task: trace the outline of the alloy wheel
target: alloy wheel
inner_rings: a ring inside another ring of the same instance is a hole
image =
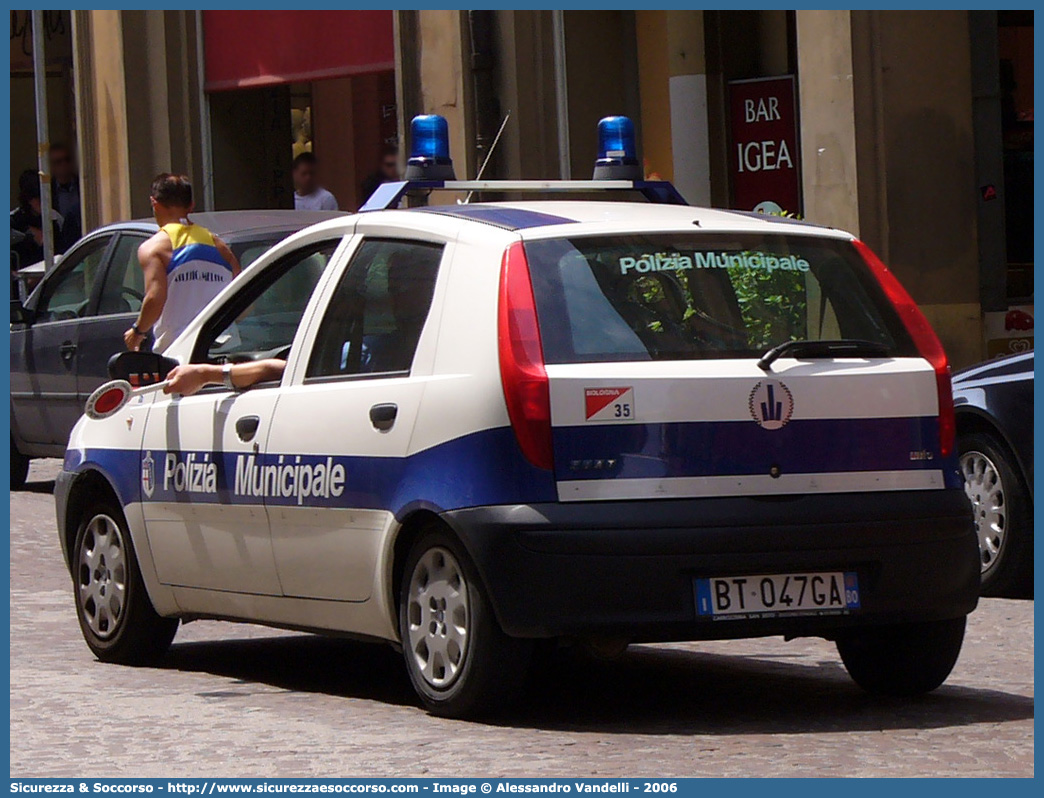
[[[442,690],[448,688],[459,675],[467,654],[470,621],[467,586],[464,573],[458,561],[447,548],[433,547],[424,553],[415,566],[410,579],[407,610],[408,632],[408,644],[418,670],[430,687]]]
[[[968,451],[961,456],[960,464],[965,483],[965,491],[972,504],[979,542],[981,563],[981,572],[984,576],[999,560],[1006,536],[1006,512],[1004,488],[998,468],[990,458],[978,451]]]
[[[118,628],[126,607],[128,578],[127,555],[122,534],[118,524],[108,515],[100,514],[93,517],[87,525],[79,552],[77,578],[78,601],[85,620],[92,633],[101,639],[111,638]]]

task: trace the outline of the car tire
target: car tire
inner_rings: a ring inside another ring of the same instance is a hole
[[[25,486],[28,474],[30,462],[30,458],[20,453],[12,436],[11,441],[10,476],[11,484],[11,490],[19,490]]]
[[[1032,595],[1033,531],[1032,501],[1025,485],[1016,470],[1013,456],[1007,446],[990,434],[978,432],[959,436],[958,455],[966,492],[972,504],[979,539],[982,587],[980,592],[985,596],[1021,597]]]
[[[874,627],[855,630],[837,639],[836,643],[839,654],[851,678],[866,691],[875,694],[906,697],[928,693],[940,686],[948,677],[958,658],[964,637],[966,618],[961,618],[942,621]]]
[[[142,664],[153,660],[167,651],[180,623],[177,618],[165,618],[156,613],[144,585],[125,518],[119,508],[110,502],[91,502],[84,511],[72,553],[72,568],[76,609],[82,633],[89,648],[101,661],[125,664]]]
[[[414,544],[404,564],[399,603],[399,624],[404,658],[411,683],[425,706],[432,714],[450,718],[469,718],[491,716],[508,707],[520,694],[532,653],[533,641],[508,637],[499,626],[478,573],[462,544],[440,525],[432,525]]]

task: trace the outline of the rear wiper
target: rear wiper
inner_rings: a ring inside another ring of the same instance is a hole
[[[881,357],[890,355],[890,348],[883,343],[857,339],[841,339],[839,340],[798,340],[785,342],[766,351],[757,362],[758,367],[765,371],[770,371],[772,363],[781,356],[789,354],[795,357],[817,358],[834,357]]]

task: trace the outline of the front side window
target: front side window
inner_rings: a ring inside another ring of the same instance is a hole
[[[360,245],[334,294],[322,320],[305,378],[398,373],[410,370],[421,332],[429,311],[443,249],[442,245],[408,241],[368,239]]]
[[[755,357],[784,342],[852,339],[873,342],[894,355],[915,354],[900,319],[849,242],[809,236],[741,234],[637,234],[607,237],[539,240],[526,243],[546,362],[553,363]]]
[[[92,292],[100,271],[111,236],[102,236],[87,242],[66,257],[58,267],[58,272],[44,284],[42,296],[36,307],[37,319],[42,322],[70,320],[86,316]]]
[[[285,357],[295,335],[310,297],[340,241],[336,239],[314,244],[285,256],[270,266],[234,296],[204,328],[197,343],[193,360],[215,363],[243,362],[271,357]]]

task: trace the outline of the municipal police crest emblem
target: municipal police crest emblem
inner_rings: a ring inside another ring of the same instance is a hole
[[[150,498],[153,494],[155,486],[155,463],[150,451],[147,451],[142,461],[141,484],[145,496]]]
[[[794,408],[793,395],[785,384],[777,380],[762,380],[755,385],[748,398],[749,409],[752,417],[759,426],[767,430],[777,430],[786,425],[791,418]]]

